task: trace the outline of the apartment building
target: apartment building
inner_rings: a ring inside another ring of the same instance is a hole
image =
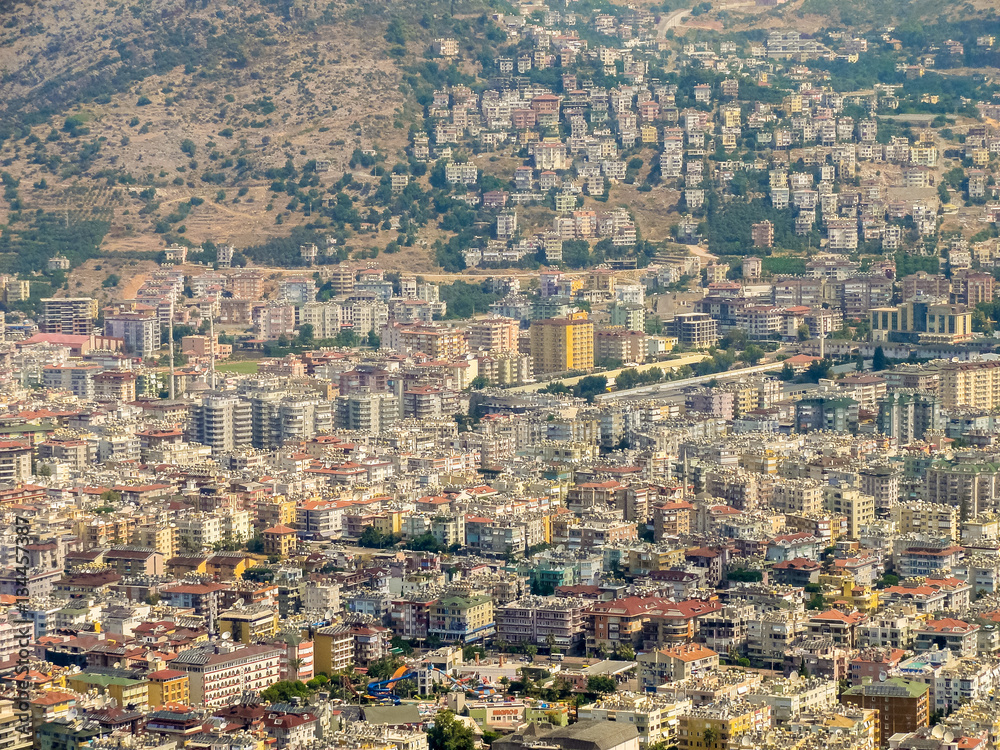
[[[594,326],[585,312],[577,312],[562,318],[555,318],[533,321],[530,331],[530,351],[533,363],[533,370],[536,374],[565,372],[571,370],[588,370],[594,367]]]
[[[104,308],[104,336],[122,339],[125,352],[144,358],[150,357],[159,352],[161,347],[160,338],[160,318],[156,307],[136,302],[129,302]]]
[[[1000,361],[987,361],[985,362],[967,362],[947,363],[940,368],[940,391],[942,398],[942,405],[947,411],[963,407],[970,407],[990,411],[1000,406]]]
[[[496,638],[511,643],[526,643],[545,648],[556,648],[570,652],[576,651],[584,640],[585,612],[587,606],[582,599],[555,597],[528,597],[496,607]]]
[[[437,635],[442,641],[469,644],[480,642],[492,638],[495,632],[493,597],[487,594],[466,594],[456,593],[443,596],[430,606],[429,635]]]
[[[39,322],[39,330],[44,333],[51,333],[81,336],[88,336],[93,333],[94,323],[98,315],[98,305],[97,300],[87,297],[79,298],[48,298],[42,299],[42,316]]]
[[[280,680],[280,666],[283,650],[274,646],[262,645],[239,645],[223,642],[217,644],[183,650],[171,663],[171,668],[188,673],[191,704],[208,708],[223,706],[233,703],[247,691],[259,692]]]
[[[928,725],[930,712],[929,687],[924,683],[896,678],[891,678],[883,682],[874,682],[853,687],[844,692],[841,697],[841,703],[863,709],[878,709],[879,736],[886,739],[898,733],[910,733]]]

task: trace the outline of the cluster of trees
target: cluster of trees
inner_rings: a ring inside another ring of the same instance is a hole
[[[617,390],[625,390],[644,385],[661,382],[665,376],[664,371],[658,367],[653,367],[640,372],[634,368],[629,368],[621,371],[615,379],[615,386]]]
[[[390,533],[384,533],[379,531],[372,526],[366,526],[363,531],[357,543],[361,547],[377,549],[384,549],[396,546],[402,540],[401,536]]]
[[[84,261],[98,256],[98,249],[110,226],[107,220],[95,218],[87,219],[40,211],[29,215],[13,212],[8,217],[7,225],[0,234],[0,254],[5,254],[6,272],[25,275],[46,269],[47,261],[54,256],[62,255],[68,258],[73,267]]]
[[[551,383],[539,391],[543,393],[573,396],[586,399],[588,403],[592,403],[598,394],[608,392],[608,382],[606,377],[602,375],[592,375],[581,378],[574,386],[567,386],[560,382]]]
[[[457,281],[449,285],[440,285],[439,290],[440,299],[448,304],[445,319],[466,319],[489,310],[489,305],[500,299],[500,295],[489,290],[489,282],[469,283],[462,281]]]
[[[402,544],[406,549],[419,551],[440,552],[448,550],[432,533],[428,532],[405,542],[402,536],[396,534],[380,532],[372,526],[366,526],[358,540],[358,546],[374,549],[388,549]]]

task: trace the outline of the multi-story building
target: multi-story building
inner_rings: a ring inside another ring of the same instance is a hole
[[[837,705],[837,685],[828,679],[812,678],[800,680],[786,680],[780,678],[762,685],[747,694],[747,701],[752,704],[765,704],[770,707],[772,719],[776,722],[786,722],[796,719],[804,713],[822,713]]]
[[[151,357],[160,350],[160,318],[156,307],[136,302],[128,302],[105,308],[104,313],[104,336],[122,339],[125,352],[144,358]]]
[[[940,368],[940,389],[943,409],[952,410],[963,407],[969,407],[990,411],[1000,405],[1000,361],[987,361],[985,362],[967,362],[947,363]]]
[[[959,534],[959,508],[955,506],[936,503],[914,501],[893,505],[892,512],[898,534],[905,534],[915,533],[920,534],[928,534],[936,538],[943,537],[958,542]]]
[[[602,726],[609,726],[611,722],[620,722],[637,731],[643,748],[660,743],[676,744],[681,715],[692,709],[692,701],[684,699],[679,700],[643,693],[618,692],[602,697],[596,702],[580,706],[578,710],[578,718],[580,722],[600,721]]]
[[[461,593],[442,595],[430,608],[430,620],[428,624],[428,634],[438,636],[442,641],[468,644],[480,642],[493,637],[495,630],[493,599],[489,594]]]
[[[647,692],[655,692],[657,687],[665,683],[679,681],[685,679],[702,677],[718,667],[719,657],[717,652],[700,644],[680,644],[666,648],[656,649],[642,654],[637,658],[638,666],[637,680],[640,691]]]
[[[676,745],[683,750],[734,750],[741,747],[741,740],[743,736],[769,728],[771,723],[770,708],[767,704],[754,705],[744,700],[736,700],[695,707],[682,714],[680,718]]]
[[[588,370],[594,367],[594,326],[585,312],[577,312],[566,317],[539,320],[532,323],[530,331],[530,349],[535,373],[555,373],[573,370]]]
[[[51,333],[88,336],[93,333],[94,323],[98,314],[98,305],[95,299],[87,297],[81,298],[50,298],[42,299],[42,317],[39,323],[39,330],[44,333]]]
[[[943,430],[945,421],[941,409],[941,401],[936,394],[900,391],[898,390],[879,399],[877,424],[879,432],[894,439],[899,445],[905,445],[923,439],[928,432]]]
[[[214,452],[230,451],[241,446],[250,445],[252,438],[252,408],[249,402],[232,395],[207,395],[191,403],[189,410],[188,433],[192,441],[211,447]]]
[[[928,725],[930,713],[929,688],[927,684],[896,678],[891,678],[883,682],[873,682],[850,688],[841,695],[841,703],[863,709],[878,709],[879,736],[886,739],[898,733],[909,733]]]
[[[514,643],[527,643],[542,647],[553,647],[573,652],[584,642],[584,612],[587,607],[583,600],[558,597],[529,597],[496,607],[496,639]]]
[[[470,351],[484,351],[492,353],[513,352],[518,352],[518,339],[519,325],[518,321],[499,316],[473,321],[467,329]]]
[[[858,539],[862,527],[873,523],[875,519],[875,505],[873,497],[853,488],[829,486],[824,488],[824,501],[826,510],[845,517],[847,522],[846,534],[849,539]]]
[[[259,692],[280,680],[280,666],[283,650],[274,646],[262,645],[239,645],[222,642],[215,645],[191,648],[183,651],[171,662],[171,668],[186,672],[189,678],[191,704],[208,708],[228,705],[234,702],[247,691]]]
[[[708,348],[716,344],[719,338],[718,322],[705,313],[683,313],[677,315],[669,324],[670,334],[677,337],[679,345],[699,349]]]

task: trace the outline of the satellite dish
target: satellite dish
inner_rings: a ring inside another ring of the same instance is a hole
[[[954,734],[950,731],[946,731],[943,737],[943,741],[948,744],[954,740]]]
[[[234,603],[234,607],[238,608],[243,606],[245,602],[244,598],[240,598]]]
[[[878,676],[880,682],[885,682],[888,676],[886,672],[885,671],[881,671]]]
[[[940,725],[935,725],[931,733],[933,738],[937,739],[941,739],[944,735],[944,728]]]
[[[121,663],[120,661],[116,661],[113,666],[116,670],[117,669],[121,668]]]
[[[233,635],[229,632],[225,632],[220,635],[222,640],[231,640]]]

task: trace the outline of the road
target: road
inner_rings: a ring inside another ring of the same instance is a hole
[[[660,22],[657,25],[657,37],[660,39],[665,39],[667,30],[677,27],[691,11],[690,9],[681,9],[661,18]]]
[[[651,398],[660,397],[687,387],[704,384],[713,381],[729,380],[760,373],[780,370],[783,366],[783,362],[773,362],[744,368],[702,376],[697,376],[681,380],[601,394],[596,395],[596,401],[610,401],[625,398]]]
[[[656,367],[665,371],[678,369],[684,366],[694,364],[708,358],[708,354],[700,353],[691,353],[669,360],[652,362],[632,367],[624,367],[613,370],[594,372],[579,376],[542,382],[506,389],[506,392],[532,392],[540,390],[551,384],[560,383],[568,387],[576,384],[582,379],[591,375],[602,375],[610,379],[616,378],[624,369],[633,369],[640,372]]]

